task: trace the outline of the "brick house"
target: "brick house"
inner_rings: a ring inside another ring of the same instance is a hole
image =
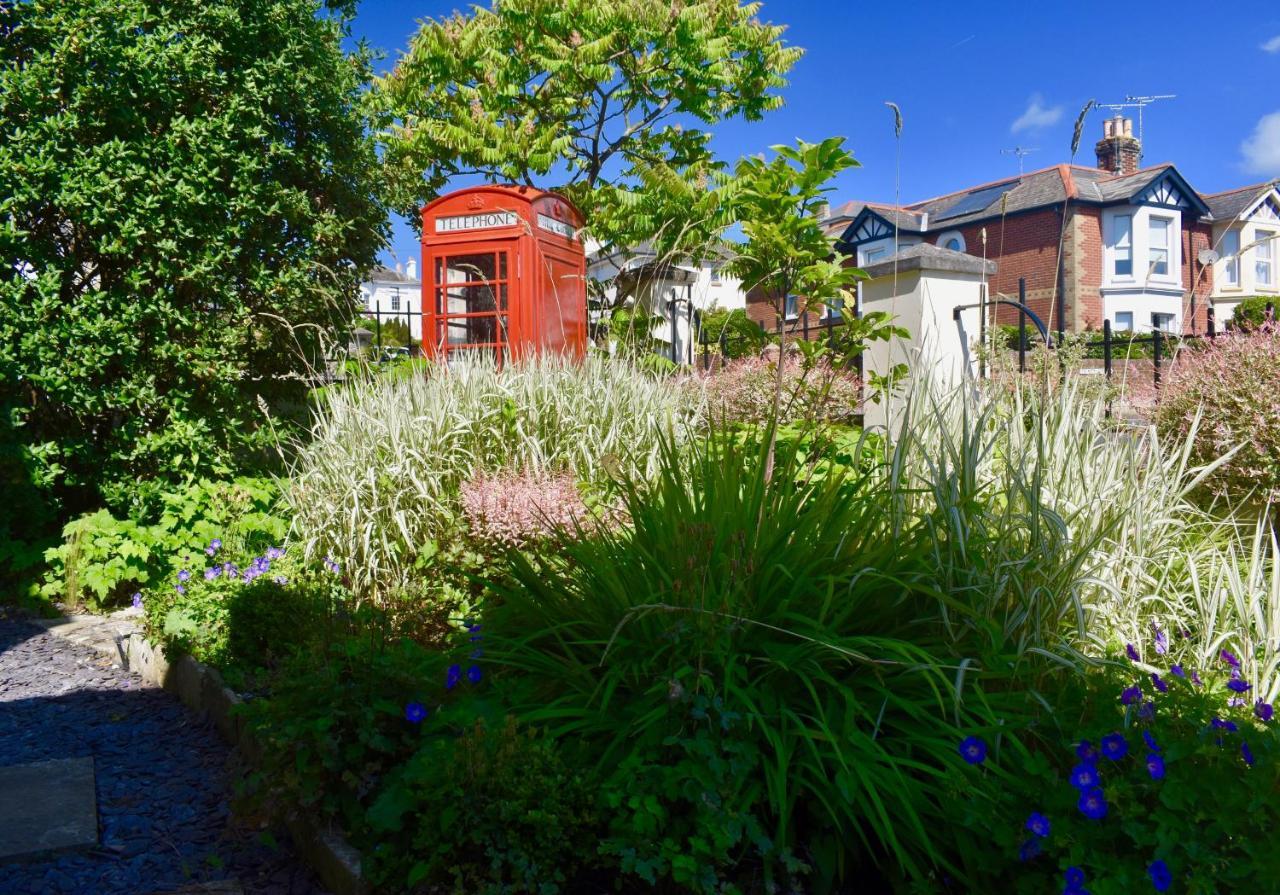
[[[902,206],[853,201],[833,210],[825,220],[847,262],[863,267],[891,258],[895,250],[923,243],[997,262],[987,286],[991,297],[1017,299],[1021,277],[1026,279],[1026,305],[1051,328],[1072,331],[1099,330],[1108,319],[1115,330],[1205,332],[1213,280],[1213,264],[1204,252],[1213,242],[1213,217],[1207,204],[1171,163],[1139,168],[1140,146],[1127,119],[1106,120],[1103,138],[1096,143],[1097,167],[1061,164]],[[749,312],[767,326],[777,326],[773,310],[764,302]],[[1001,304],[995,314],[999,323],[1016,323],[1017,309]]]

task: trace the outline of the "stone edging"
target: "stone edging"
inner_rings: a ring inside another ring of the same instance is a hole
[[[185,655],[170,664],[161,650],[131,625],[122,625],[114,619],[76,616],[69,619],[36,620],[49,632],[93,648],[111,658],[125,669],[174,694],[192,711],[208,718],[224,739],[252,763],[261,753],[261,747],[247,729],[242,714],[233,710],[244,701],[223,682],[218,672]],[[360,855],[337,831],[316,827],[312,820],[300,812],[291,812],[285,822],[300,857],[335,895],[369,895],[369,888],[362,875]]]

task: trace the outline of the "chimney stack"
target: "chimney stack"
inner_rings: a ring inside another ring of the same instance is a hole
[[[1132,174],[1139,169],[1141,154],[1141,143],[1132,134],[1132,120],[1118,115],[1104,122],[1104,137],[1095,146],[1098,168],[1113,174]]]
[[[410,281],[417,281],[417,273],[416,260],[411,259],[405,262],[405,276]]]

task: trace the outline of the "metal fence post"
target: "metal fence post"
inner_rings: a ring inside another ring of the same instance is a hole
[[[1216,316],[1214,308],[1211,306],[1206,310],[1207,318],[1207,336],[1211,339],[1216,337]]]
[[[1110,385],[1113,374],[1113,355],[1112,330],[1111,321],[1108,319],[1103,321],[1103,351],[1104,369],[1105,377]]]
[[[1154,385],[1158,393],[1161,385],[1162,377],[1161,373],[1162,361],[1163,333],[1159,328],[1154,328],[1153,333],[1153,379]]]
[[[1023,306],[1019,308],[1019,373],[1024,374],[1026,370],[1026,315],[1025,311],[1026,295],[1026,278],[1019,278],[1019,303]]]
[[[377,359],[380,360],[382,353],[382,332],[381,319],[380,298],[375,303],[375,322],[377,353]]]

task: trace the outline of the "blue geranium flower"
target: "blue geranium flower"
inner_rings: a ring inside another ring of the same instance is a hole
[[[1165,765],[1162,756],[1157,752],[1152,752],[1148,754],[1146,761],[1146,766],[1151,778],[1156,780],[1163,779],[1165,772]]]
[[[1255,759],[1253,754],[1247,742],[1241,742],[1241,751],[1242,757],[1246,764],[1251,767],[1253,766]]]
[[[1162,892],[1167,890],[1170,886],[1172,882],[1172,878],[1171,873],[1166,863],[1162,860],[1157,859],[1150,864],[1148,870],[1153,886],[1156,891]]]
[[[1240,663],[1238,658],[1228,650],[1222,649],[1220,652],[1220,658],[1228,665],[1236,669],[1240,669]]]
[[[1272,720],[1274,716],[1274,710],[1272,704],[1260,701],[1258,701],[1254,710],[1255,715],[1263,722],[1268,722]]]
[[[1144,741],[1150,750],[1154,752],[1158,752],[1161,751],[1153,735],[1148,730],[1144,730],[1142,734]]]
[[[1120,698],[1122,705],[1129,705],[1139,702],[1142,698],[1142,691],[1139,686],[1134,685],[1124,689],[1121,694]]]
[[[1041,812],[1032,812],[1029,816],[1025,824],[1026,828],[1036,836],[1042,838],[1046,837],[1050,834],[1051,826],[1049,820]]]
[[[422,722],[428,714],[426,709],[421,702],[411,702],[406,705],[404,712],[406,720],[414,724],[418,724]]]
[[[1103,737],[1101,741],[1101,752],[1107,758],[1113,761],[1117,761],[1122,758],[1127,754],[1128,744],[1122,734],[1116,732]]]
[[[1072,785],[1083,792],[1094,788],[1099,784],[1100,780],[1098,769],[1093,763],[1083,763],[1076,766],[1071,773],[1069,778]]]
[[[178,572],[177,577],[179,581],[185,583],[190,579],[191,575],[190,570],[184,569]]]
[[[1152,683],[1159,692],[1166,693],[1168,692],[1168,684],[1161,678],[1159,674],[1153,672],[1151,675]]]
[[[1108,808],[1104,794],[1100,788],[1093,788],[1082,792],[1078,802],[1078,807],[1082,814],[1091,819],[1098,820],[1106,816]]]
[[[1135,662],[1141,661],[1139,655],[1133,643],[1127,643],[1125,651],[1129,659]]]
[[[1076,756],[1083,762],[1091,763],[1096,762],[1098,755],[1098,751],[1089,740],[1083,740],[1076,746]]]
[[[140,592],[136,592],[132,595],[131,604],[134,609],[143,609],[143,601]]]
[[[473,684],[478,684],[482,679],[482,671],[479,666],[473,665],[467,669],[466,675],[469,682]]]
[[[1030,861],[1042,853],[1041,844],[1038,838],[1033,837],[1022,844],[1019,850],[1019,860],[1023,862]]]
[[[1170,673],[1175,676],[1181,678],[1186,678],[1186,674],[1183,668],[1180,664],[1173,664],[1170,669]]]
[[[1155,714],[1155,703],[1151,700],[1147,700],[1139,707],[1138,714],[1139,719],[1150,720],[1154,718]]]
[[[1212,727],[1230,732],[1236,732],[1238,729],[1237,725],[1232,721],[1214,717],[1211,723]]]
[[[205,569],[204,576],[205,580],[211,581],[217,578],[221,573],[221,569],[215,566]]]
[[[217,538],[213,538],[210,542],[205,551],[208,556],[212,556],[220,550],[222,546],[222,541]]]
[[[1250,684],[1243,680],[1237,679],[1232,679],[1227,684],[1227,688],[1233,692],[1238,693],[1243,693],[1248,692],[1251,688]]]
[[[960,753],[966,762],[974,765],[981,764],[987,756],[987,746],[984,741],[977,737],[971,736],[961,741],[958,748]]]
[[[1155,629],[1155,650],[1157,654],[1162,655],[1166,654],[1168,649],[1168,638],[1166,633],[1157,626],[1152,625]]]
[[[462,671],[460,665],[454,664],[447,669],[446,682],[446,690],[452,690],[460,682],[462,675]]]

